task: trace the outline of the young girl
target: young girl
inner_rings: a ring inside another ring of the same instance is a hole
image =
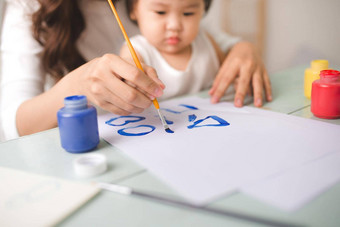
[[[141,61],[155,68],[161,81],[165,84],[166,88],[163,95],[160,99],[165,99],[180,95],[191,93],[195,93],[201,90],[211,87],[213,80],[214,84],[210,91],[212,97],[211,102],[217,103],[230,84],[238,74],[240,83],[236,89],[235,102],[235,106],[242,106],[244,96],[248,89],[248,84],[253,83],[255,100],[254,103],[257,107],[262,105],[262,84],[263,82],[267,95],[267,100],[271,100],[270,93],[270,87],[268,77],[263,66],[256,68],[250,68],[247,62],[240,62],[241,64],[245,63],[245,67],[236,68],[234,64],[224,64],[220,72],[219,70],[224,58],[223,54],[213,39],[204,29],[200,27],[200,22],[205,12],[210,6],[211,0],[126,0],[129,18],[137,23],[142,34],[131,38],[131,41],[138,54]],[[121,48],[121,57],[131,60],[131,56],[126,45]],[[253,71],[257,78],[250,82],[249,71]],[[244,68],[247,67],[249,68],[246,74]],[[239,45],[247,45],[245,42]],[[234,53],[231,51],[231,57]]]
[[[155,68],[160,79],[166,86],[164,93],[160,99],[166,99],[185,94],[195,93],[201,90],[210,88],[223,60],[224,56],[212,38],[202,29],[200,29],[200,21],[210,4],[211,0],[187,0],[183,1],[179,0],[127,0],[127,7],[130,18],[138,24],[142,35],[138,35],[130,39],[139,56],[141,61]],[[121,49],[121,57],[131,60],[131,55],[128,49],[127,44]]]

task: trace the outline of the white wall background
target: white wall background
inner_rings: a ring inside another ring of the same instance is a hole
[[[296,65],[307,64],[312,60],[322,58],[330,61],[330,66],[340,70],[340,0],[267,0],[266,31],[264,59],[269,72],[276,72]]]
[[[3,15],[4,4],[4,0],[0,0],[0,36],[1,34],[1,30]],[[3,129],[2,128],[1,121],[0,123],[0,142],[4,141]],[[0,74],[0,84],[1,82],[1,72]],[[0,104],[0,111],[1,109],[1,102]],[[0,66],[0,72],[1,70],[1,64]],[[1,101],[1,96],[0,99]]]
[[[270,73],[283,70],[296,65],[307,64],[312,60],[323,58],[329,60],[331,66],[340,69],[340,0],[214,0],[214,3],[221,4],[221,8],[212,8],[211,10],[220,11],[221,20],[221,24],[224,29],[232,34],[240,36],[248,40],[257,42],[262,45],[258,35],[263,31],[263,43],[262,54],[266,64],[267,68]],[[265,5],[265,10],[262,16],[258,7],[264,1]],[[262,26],[262,30],[258,28]],[[264,19],[262,24],[261,19]],[[217,13],[212,14],[217,15]]]

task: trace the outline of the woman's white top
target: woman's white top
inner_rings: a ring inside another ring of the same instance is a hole
[[[171,66],[163,57],[158,50],[147,41],[141,34],[131,38],[131,42],[135,49],[141,56],[146,64],[156,69],[159,79],[164,83],[166,87],[162,96],[157,99],[161,100],[168,99],[177,96],[195,93],[204,89],[208,89],[211,85],[219,69],[219,59],[211,42],[205,32],[201,30],[191,45],[192,49],[192,53],[189,61],[184,71],[178,70]]]
[[[1,68],[0,109],[1,113],[0,124],[4,130],[5,139],[10,139],[18,137],[16,125],[16,113],[18,108],[23,102],[40,94],[54,85],[55,81],[47,75],[43,70],[40,59],[42,48],[32,36],[31,30],[32,24],[30,16],[38,7],[36,0],[6,0],[6,7],[2,25],[1,44]],[[86,28],[77,42],[77,46],[80,52],[87,61],[105,54],[106,53],[118,53],[124,40],[120,30],[107,2],[103,0],[78,0],[86,23]],[[240,40],[237,38],[231,37],[219,29],[219,25],[218,18],[211,13],[206,15],[204,23],[207,30],[214,38],[222,50],[226,52],[230,47]],[[138,34],[138,29],[128,18],[125,7],[125,1],[118,1],[116,6],[129,37]],[[212,9],[218,9],[219,0],[213,1]],[[217,26],[210,26],[213,24]]]

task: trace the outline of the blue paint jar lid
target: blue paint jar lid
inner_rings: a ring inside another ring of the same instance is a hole
[[[66,109],[75,110],[79,110],[88,108],[87,107],[87,100],[86,96],[82,95],[77,95],[73,96],[69,96],[64,99],[64,104]]]

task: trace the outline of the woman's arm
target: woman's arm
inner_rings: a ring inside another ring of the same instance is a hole
[[[24,135],[55,127],[57,123],[56,113],[63,105],[63,100],[66,96],[78,94],[86,95],[89,101],[106,110],[114,113],[123,115],[140,112],[151,104],[151,98],[160,96],[163,89],[148,76],[157,77],[156,75],[146,75],[128,62],[115,55],[108,54],[87,63],[63,77],[50,89],[45,89],[46,76],[42,66],[40,56],[42,48],[32,36],[31,31],[30,13],[34,11],[22,4],[27,1],[8,1],[2,33],[1,51],[2,75],[1,87],[2,107],[1,120],[7,139],[14,138],[20,135]],[[155,74],[155,72],[147,71],[148,74]],[[129,83],[135,85],[130,87]]]
[[[110,112],[121,115],[127,115],[131,113],[139,113],[151,105],[153,97],[158,97],[162,95],[162,88],[145,74],[129,63],[117,56],[108,54],[93,60],[71,72],[63,78],[53,87],[49,90],[22,103],[18,109],[16,119],[19,135],[24,135],[48,129],[57,126],[56,112],[63,106],[63,100],[66,96],[79,94],[86,95],[89,100],[94,104]],[[129,83],[135,85],[130,87]]]

